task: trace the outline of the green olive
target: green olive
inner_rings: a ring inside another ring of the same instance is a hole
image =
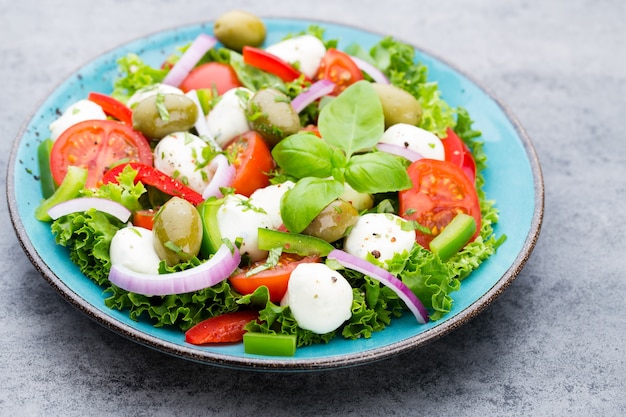
[[[296,133],[301,129],[300,120],[287,95],[273,88],[258,90],[249,101],[247,105],[246,113],[251,125],[252,129],[259,133],[270,146],[274,146],[283,138]]]
[[[357,223],[359,215],[357,210],[349,203],[341,199],[337,199],[324,208],[318,215],[307,227],[302,233],[311,235],[332,243],[344,237],[351,227]]]
[[[198,117],[198,110],[196,105],[193,100],[186,96],[181,94],[157,94],[148,97],[138,103],[135,107],[133,111],[132,121],[134,129],[139,131],[149,138],[158,140],[172,133],[182,131],[187,131],[193,127]]]
[[[388,84],[372,83],[381,101],[383,109],[385,124],[385,128],[398,123],[404,123],[412,125],[416,125],[421,121],[422,111],[421,107],[416,98],[406,91],[398,87]]]
[[[362,193],[358,192],[351,187],[348,183],[344,183],[344,192],[339,198],[351,204],[356,210],[360,212],[372,208],[374,204],[374,199],[372,195],[367,193]]]
[[[166,261],[170,266],[187,261],[198,255],[202,241],[203,231],[201,218],[197,210],[192,204],[181,198],[177,197],[171,197],[161,208],[154,217],[153,234],[154,232],[154,248],[161,259]]]
[[[250,13],[236,10],[225,13],[215,21],[214,28],[214,36],[225,46],[236,51],[241,51],[243,47],[247,45],[256,47],[261,45],[264,41],[266,36],[266,27],[260,18]]]

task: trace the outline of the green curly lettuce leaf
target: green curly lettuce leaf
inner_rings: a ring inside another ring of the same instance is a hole
[[[226,281],[209,288],[190,293],[157,297],[151,297],[129,292],[112,285],[108,279],[111,266],[109,253],[112,238],[125,224],[111,216],[91,208],[85,212],[66,215],[53,222],[51,227],[57,244],[67,247],[70,259],[78,266],[81,272],[101,286],[108,296],[103,303],[110,308],[127,311],[133,320],[138,320],[142,316],[149,318],[155,327],[172,326],[185,330],[205,319],[228,312],[235,311],[238,306],[236,302],[237,295]],[[119,202],[131,210],[142,209],[139,199],[145,193],[145,188],[141,183],[133,184],[137,172],[127,166],[118,177],[119,184],[109,183],[96,190],[84,190],[84,195],[109,199]],[[158,273],[170,273],[197,266],[201,261],[195,258],[188,262],[168,268],[162,261]]]
[[[484,200],[486,195],[482,189],[485,183],[482,173],[487,167],[487,156],[484,151],[484,144],[481,138],[482,132],[473,128],[473,122],[467,110],[462,107],[457,107],[457,120],[454,129],[455,133],[461,138],[470,149],[476,165],[476,170],[477,174],[476,178],[475,187],[477,191],[479,199]]]
[[[107,283],[111,263],[109,255],[110,242],[115,234],[125,224],[113,217],[92,208],[84,212],[74,213],[61,217],[52,223],[51,228],[57,244],[67,247],[69,251],[69,257],[79,268],[82,273],[100,285]]]
[[[131,319],[138,320],[142,317],[148,317],[155,327],[173,326],[185,331],[194,325],[206,319],[237,310],[239,305],[236,301],[239,296],[231,288],[226,280],[214,286],[190,293],[161,296],[147,296],[126,291],[114,286],[109,287],[107,291],[110,295],[105,301],[105,305],[110,308],[120,310],[127,310]]]
[[[135,53],[130,53],[118,60],[119,71],[122,76],[114,81],[112,96],[125,104],[131,96],[140,89],[151,86],[162,81],[169,70],[154,68],[148,65]]]
[[[358,272],[349,270],[342,270],[341,272],[348,280],[353,288],[353,293],[352,316],[344,325],[342,331],[342,336],[349,339],[354,339],[362,337],[366,338],[370,338],[374,332],[380,331],[386,328],[391,322],[394,317],[400,317],[403,312],[403,306],[401,300],[394,292],[373,279]]]
[[[426,82],[418,86],[418,101],[422,109],[422,115],[419,123],[419,127],[432,132],[441,137],[445,137],[447,127],[454,126],[455,120],[455,111],[441,97],[441,93],[437,82]]]
[[[227,281],[196,292],[158,297],[151,297],[126,291],[111,284],[108,277],[111,266],[109,252],[111,240],[115,233],[125,225],[113,217],[93,209],[81,213],[74,213],[57,219],[51,226],[57,243],[68,248],[70,258],[79,268],[81,272],[101,286],[108,296],[104,302],[107,307],[120,310],[128,310],[129,316],[134,320],[138,320],[142,316],[149,318],[155,327],[172,326],[186,330],[202,320],[228,312],[235,311],[239,306],[236,302],[238,295],[231,288]],[[194,267],[198,261],[189,263],[184,267]]]
[[[143,208],[140,199],[147,189],[142,182],[133,183],[138,171],[127,165],[117,177],[118,183],[108,183],[103,185],[96,189],[86,189],[82,190],[82,195],[88,197],[97,197],[112,200],[121,204],[131,211],[141,210]]]
[[[388,262],[388,270],[406,284],[425,306],[431,310],[430,319],[437,320],[450,311],[453,303],[451,293],[460,289],[460,281],[454,274],[449,264],[442,262],[437,255],[415,244],[408,256],[397,254]]]
[[[100,285],[108,283],[108,276],[111,265],[109,251],[112,238],[118,230],[125,226],[122,222],[115,218],[93,208],[84,212],[74,213],[61,217],[52,223],[51,230],[55,238],[56,243],[65,247],[69,250],[69,257],[85,275]],[[96,190],[85,189],[80,193],[84,196],[106,198],[120,203],[131,210],[141,209],[139,199],[146,189],[140,182],[136,186],[133,181],[137,172],[127,166],[118,178],[119,184],[111,183],[103,186]]]
[[[323,26],[313,24],[313,25],[308,26],[305,30],[297,32],[287,34],[283,39],[284,40],[300,36],[306,35],[310,35],[315,37],[319,39],[324,45],[326,49],[336,48],[339,42],[339,39],[327,39],[325,35],[326,30]]]

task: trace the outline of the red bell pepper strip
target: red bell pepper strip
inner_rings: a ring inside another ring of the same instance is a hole
[[[201,204],[204,200],[201,194],[183,184],[164,173],[149,165],[134,162],[130,163],[119,164],[107,171],[102,180],[102,184],[113,183],[118,183],[117,177],[128,164],[137,172],[134,182],[142,182],[143,184],[152,186],[165,193],[172,196],[176,196],[182,198],[195,205]]]
[[[224,314],[207,319],[197,324],[185,332],[185,338],[186,342],[196,345],[200,345],[214,343],[226,343],[241,342],[246,331],[244,328],[246,324],[258,318],[258,312],[250,310],[243,310]]]
[[[291,65],[280,58],[262,49],[249,46],[244,46],[242,52],[244,63],[273,74],[277,76],[286,82],[291,82],[298,78],[303,74]],[[305,77],[309,82],[308,78]]]
[[[110,96],[96,92],[90,92],[87,99],[101,106],[105,114],[131,126],[132,126],[132,110],[124,104]]]

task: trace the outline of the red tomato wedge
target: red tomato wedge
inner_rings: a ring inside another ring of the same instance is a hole
[[[290,82],[300,77],[302,73],[288,63],[276,56],[262,49],[249,46],[244,46],[242,50],[243,59],[244,63],[273,74],[277,76],[286,82]]]
[[[361,71],[354,61],[346,53],[330,47],[322,59],[317,75],[317,79],[325,79],[337,84],[332,94],[337,95],[350,85],[358,81],[363,79],[363,75]]]
[[[254,311],[243,310],[231,313],[224,314],[204,320],[191,328],[185,333],[185,338],[186,342],[197,345],[220,343],[234,343],[243,341],[243,336],[246,332],[244,328],[246,324],[258,318],[258,312]]]
[[[149,230],[153,230],[154,219],[155,213],[156,215],[157,210],[153,209],[147,209],[143,210],[139,210],[132,213],[132,224],[135,226],[144,228]]]
[[[211,90],[215,89],[218,95],[221,95],[230,89],[242,86],[233,68],[229,65],[215,62],[209,62],[198,66],[193,69],[182,82],[179,87],[183,92],[187,92],[191,90],[196,90],[207,89]]]
[[[472,183],[475,183],[476,171],[475,162],[469,148],[457,134],[451,129],[451,128],[447,128],[447,137],[441,140],[444,146],[446,160],[451,162],[462,168]]]
[[[134,179],[135,183],[141,182],[145,185],[150,185],[171,196],[177,196],[186,200],[195,205],[197,205],[204,201],[202,195],[164,173],[149,165],[138,163],[125,163],[116,166],[107,171],[102,180],[102,184],[113,183],[117,183],[117,177],[124,169],[128,165],[138,172]]]
[[[463,142],[464,151],[465,151],[462,169],[474,185],[476,178],[476,163],[468,146]]]
[[[249,197],[256,189],[265,187],[270,184],[270,178],[268,174],[274,169],[275,165],[268,146],[261,136],[256,131],[250,131],[240,136],[227,145],[226,153],[234,156],[233,160],[233,164],[235,168],[235,176],[231,186],[237,193]]]
[[[427,249],[431,240],[440,233],[443,228],[448,225],[458,213],[464,213],[474,217],[477,227],[476,232],[470,240],[474,239],[480,233],[481,215],[479,201],[473,184],[460,167],[451,162],[428,159],[421,159],[412,163],[407,170],[413,184],[413,188],[399,192],[399,202],[400,214],[403,218],[415,221],[431,230],[431,234],[426,234],[416,229],[416,242]]]
[[[64,131],[56,140],[51,151],[50,162],[51,172],[55,182],[58,186],[62,182],[70,165],[86,168],[88,172],[86,187],[92,188],[97,186],[105,172],[113,165],[122,161],[140,162],[148,165],[152,165],[152,154],[149,143],[141,134],[133,130],[129,125],[111,120],[87,120],[76,124]]]
[[[463,165],[464,155],[465,154],[464,145],[462,141],[451,128],[447,128],[447,136],[441,140],[444,147],[445,155],[445,160],[454,163],[460,167]]]
[[[276,266],[270,268],[249,276],[245,276],[249,271],[263,265],[266,261],[259,261],[240,272],[229,277],[229,281],[232,287],[238,292],[242,294],[252,294],[259,286],[266,286],[270,294],[270,300],[276,304],[280,303],[287,289],[289,279],[292,272],[300,263],[312,263],[320,261],[318,257],[302,257],[296,254],[282,253]]]
[[[91,92],[88,96],[88,100],[89,100],[101,106],[105,114],[113,118],[132,126],[132,110],[124,104],[112,97],[98,92]]]
[[[321,135],[317,126],[312,124],[308,124],[310,125],[304,126],[301,130],[301,132],[309,132],[321,138]]]

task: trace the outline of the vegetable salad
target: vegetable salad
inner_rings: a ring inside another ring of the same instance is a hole
[[[67,247],[69,256],[85,275],[103,287],[107,307],[127,311],[131,318],[180,329],[191,344],[244,342],[245,352],[269,355],[292,355],[297,347],[327,342],[336,337],[356,339],[384,330],[397,316],[413,314],[417,325],[446,316],[454,302],[454,294],[467,276],[496,251],[505,238],[493,235],[498,211],[482,190],[486,160],[480,136],[466,110],[446,103],[435,80],[428,80],[428,67],[416,61],[413,47],[387,36],[368,50],[355,43],[338,50],[339,40],[326,38],[324,28],[314,25],[275,44],[266,46],[263,19],[237,10],[217,19],[211,32],[173,51],[159,67],[150,66],[132,52],[118,61],[120,74],[108,92],[95,92],[68,107],[50,126],[50,136],[38,149],[44,197],[34,216],[49,223],[57,244]]]

